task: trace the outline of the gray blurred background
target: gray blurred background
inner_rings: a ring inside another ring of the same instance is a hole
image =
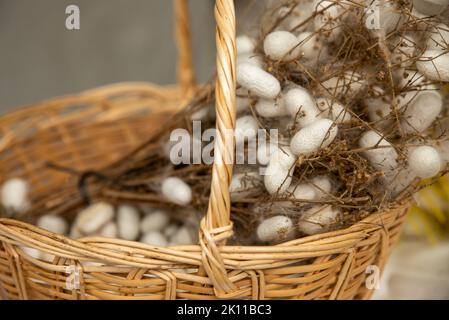
[[[162,84],[174,83],[176,79],[176,50],[174,39],[173,0],[0,0],[0,113],[28,104],[52,97],[77,92],[110,83],[125,81],[146,81]],[[192,24],[194,60],[200,81],[209,80],[214,71],[215,51],[213,0],[189,0]],[[81,13],[81,29],[77,31],[68,31],[65,27],[66,14],[64,9],[71,4],[79,5]]]

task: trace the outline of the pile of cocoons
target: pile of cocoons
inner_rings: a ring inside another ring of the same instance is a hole
[[[264,14],[247,30],[241,30],[237,40],[236,78],[237,82],[236,159],[233,175],[229,190],[231,201],[231,218],[234,223],[234,235],[229,244],[254,245],[270,245],[347,227],[374,213],[387,210],[411,198],[422,186],[423,179],[430,183],[447,172],[449,157],[448,85],[449,79],[449,0],[385,1],[357,0],[268,1]],[[96,196],[118,203],[142,202],[169,212],[178,212],[178,221],[183,221],[194,215],[196,224],[207,211],[211,179],[211,162],[190,162],[196,145],[205,148],[206,142],[194,134],[193,120],[201,122],[201,134],[215,126],[213,86],[194,97],[188,108],[170,119],[171,123],[136,153],[114,169],[110,183],[97,182],[103,186]],[[173,227],[158,210],[142,213],[136,207],[124,206],[115,207],[101,201],[83,209],[76,217],[69,231],[77,236],[110,236],[162,246],[178,244]],[[186,130],[178,138],[185,136],[188,151],[173,161],[173,141],[168,138],[175,128]],[[28,205],[26,201],[8,200],[3,204],[21,210]],[[263,140],[257,130],[264,130]],[[189,238],[188,243],[195,243],[196,239]],[[271,134],[274,129],[277,133],[276,138]]]
[[[75,217],[71,219],[55,214],[45,214],[38,217],[35,222],[37,226],[48,231],[76,239],[87,237],[96,237],[115,238],[130,241],[136,241],[153,246],[162,247],[197,244],[197,225],[189,221],[180,222],[173,219],[167,211],[145,204],[122,204],[116,205],[103,201],[96,201],[91,204],[80,209],[75,212]],[[31,203],[29,195],[29,184],[23,179],[15,178],[6,181],[1,187],[1,203],[7,217],[20,218],[20,215],[26,213]],[[191,198],[190,188],[177,178],[166,178],[163,183],[163,191],[175,204],[187,204]],[[26,247],[22,248],[32,257],[51,261],[51,255]]]

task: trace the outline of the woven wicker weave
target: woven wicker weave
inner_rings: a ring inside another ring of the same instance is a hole
[[[204,299],[228,298],[251,299],[368,299],[372,293],[365,284],[368,267],[373,265],[382,269],[392,246],[398,237],[410,204],[404,203],[387,212],[379,212],[347,229],[299,239],[275,246],[253,247],[226,246],[226,241],[232,234],[228,186],[232,175],[232,165],[221,165],[216,161],[213,168],[209,209],[201,224],[199,245],[162,248],[117,239],[89,238],[74,240],[48,232],[23,222],[5,219],[0,220],[0,292],[5,299]],[[14,176],[23,176],[33,183],[33,199],[37,199],[68,182],[56,173],[43,167],[45,159],[82,168],[104,167],[141,142],[141,136],[152,133],[148,123],[166,117],[166,113],[181,107],[183,99],[195,92],[194,77],[191,63],[186,0],[176,0],[175,5],[178,24],[178,40],[180,52],[180,87],[164,88],[147,85],[123,85],[91,91],[77,96],[55,100],[3,117],[0,121],[3,135],[0,145],[0,172],[2,180]],[[225,143],[223,131],[235,127],[235,18],[233,0],[217,0],[215,12],[217,24],[217,71],[216,100],[218,140],[216,146],[216,155],[225,161],[234,157],[234,149]],[[22,251],[23,246],[34,248],[54,256],[51,262],[36,260]],[[82,148],[95,143],[96,148]],[[164,111],[158,110],[157,105],[164,106]],[[151,114],[141,115],[151,110]]]

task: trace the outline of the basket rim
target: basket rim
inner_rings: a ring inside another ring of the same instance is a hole
[[[355,224],[343,229],[299,238],[275,245],[248,246],[236,245],[223,245],[219,249],[222,254],[252,254],[256,260],[260,259],[260,255],[270,253],[291,254],[297,252],[309,252],[317,257],[320,247],[326,251],[330,249],[339,251],[343,248],[352,248],[360,241],[367,238],[369,233],[385,228],[387,223],[394,224],[396,220],[405,217],[413,201],[411,197],[384,211],[372,214]],[[56,254],[49,249],[47,251],[39,248],[39,241],[34,238],[57,240],[65,249],[70,249],[70,246],[93,247],[97,244],[111,244],[128,248],[137,248],[144,251],[173,255],[181,253],[201,253],[201,245],[190,245],[167,247],[158,247],[145,244],[135,241],[122,240],[113,238],[93,237],[86,237],[74,239],[47,231],[31,224],[13,219],[0,218],[0,240],[40,250],[52,254]],[[29,238],[31,244],[36,244],[37,246],[21,243],[20,238]],[[92,256],[86,254],[81,260],[95,258],[94,250]],[[274,257],[267,260],[278,261]],[[108,258],[100,261],[108,262]],[[126,258],[121,263],[126,263]],[[343,247],[338,247],[339,243]],[[198,261],[200,266],[202,261]],[[62,253],[61,257],[65,257]]]

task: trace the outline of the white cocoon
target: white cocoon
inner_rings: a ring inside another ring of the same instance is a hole
[[[441,13],[446,9],[449,4],[449,0],[413,0],[413,4],[415,9],[419,11],[421,13],[430,16],[437,15]]]
[[[302,57],[308,60],[315,58],[320,50],[321,45],[316,35],[312,32],[303,32],[298,35],[297,39],[299,44],[298,49]]]
[[[264,64],[262,58],[258,56],[253,53],[248,53],[244,54],[241,54],[237,56],[237,61],[236,63],[237,65],[245,63],[253,65],[260,68],[263,68]]]
[[[409,153],[408,158],[408,162],[409,166],[413,173],[417,176],[421,178],[430,178],[435,176],[441,171],[442,167],[442,163],[441,158],[438,152],[435,148],[428,146],[419,146],[421,147],[412,148]]]
[[[288,114],[283,98],[280,98],[276,99],[259,99],[259,100],[256,104],[255,108],[257,113],[262,117],[267,118],[271,118],[284,116]]]
[[[122,205],[118,207],[117,217],[117,221],[119,236],[122,239],[132,241],[137,239],[139,235],[140,215],[139,211],[135,207],[127,205]]]
[[[292,180],[292,175],[294,168],[293,166],[291,169],[282,164],[278,161],[271,160],[265,172],[264,181],[265,187],[269,194],[281,194],[288,190],[291,184]]]
[[[117,238],[118,234],[118,229],[117,224],[111,221],[112,222],[107,223],[103,228],[102,227],[98,233],[99,236],[107,238]]]
[[[275,162],[277,163],[284,168],[289,170],[293,166],[297,159],[298,158],[294,155],[289,147],[282,146],[280,147],[275,147],[274,151],[271,155],[270,162]]]
[[[142,233],[146,233],[150,231],[160,231],[167,227],[169,223],[169,218],[168,214],[164,211],[160,210],[155,211],[147,214],[142,220],[140,225],[140,229]]]
[[[338,131],[338,127],[331,120],[327,119],[319,119],[307,126],[302,129],[294,135],[291,141],[291,148],[292,152],[296,155],[306,155],[314,152],[320,149],[329,146],[333,142],[337,135]]]
[[[328,92],[331,96],[354,95],[356,94],[365,87],[366,83],[361,74],[357,72],[353,71],[346,71],[343,75],[338,77],[334,77],[322,83],[323,86]]]
[[[103,202],[98,202],[91,205],[78,213],[75,224],[79,229],[82,233],[89,235],[93,234],[113,219],[114,215],[114,210],[113,206],[107,203]]]
[[[170,238],[177,232],[179,228],[178,226],[174,224],[171,224],[167,226],[163,231],[164,236]]]
[[[449,82],[449,53],[441,50],[426,50],[422,56],[416,63],[417,68],[427,79],[432,80],[438,81]]]
[[[192,236],[188,228],[189,227],[184,226],[179,228],[176,232],[170,239],[170,246],[191,245],[195,244],[195,240]]]
[[[260,143],[258,144],[257,155],[258,163],[263,166],[269,165],[268,164],[273,154],[278,151],[278,146],[272,143],[268,142],[263,142],[265,143]]]
[[[61,234],[63,235],[67,233],[68,229],[68,224],[62,217],[54,215],[45,215],[41,217],[40,217],[37,222],[37,226],[41,228],[49,231],[54,233]]]
[[[30,203],[28,197],[29,191],[29,187],[28,183],[24,180],[19,178],[14,178],[6,181],[3,185],[1,189],[1,202],[7,211],[13,211],[10,213],[21,213],[26,211],[30,207]]]
[[[175,177],[170,177],[165,179],[162,183],[162,193],[166,199],[173,203],[181,206],[190,204],[192,197],[192,191],[189,185],[187,185],[184,181],[179,178]]]
[[[236,143],[238,144],[255,139],[257,136],[259,125],[257,120],[251,115],[246,115],[248,116],[243,116],[237,119],[236,122],[235,129],[235,133]]]
[[[421,88],[416,91],[410,91],[397,97],[398,105],[400,111],[403,112],[401,123],[402,128],[404,132],[409,134],[414,133],[421,133],[431,126],[440,114],[443,106],[443,100],[436,87],[432,86],[427,86]]]
[[[320,176],[317,176],[312,179],[312,184],[315,189],[315,191],[317,199],[323,199],[327,197],[331,194],[332,188],[332,184],[331,180],[328,176],[324,175]]]
[[[238,55],[245,54],[251,54],[255,51],[256,41],[252,38],[250,37],[245,35],[241,35],[236,38],[236,43],[237,53]]]
[[[337,123],[341,123],[348,122],[352,119],[352,117],[349,111],[347,111],[345,107],[339,103],[331,99],[323,98],[317,98],[317,105],[320,111],[323,112],[324,117],[331,119]]]
[[[157,231],[151,231],[146,233],[145,233],[140,240],[140,242],[146,244],[157,247],[166,247],[168,244],[168,242],[164,235]]]
[[[288,90],[285,96],[285,105],[288,112],[291,116],[295,119],[299,126],[306,126],[314,122],[319,117],[320,113],[319,109],[317,108],[316,103],[309,91],[302,87],[298,86],[294,88],[289,90]]]
[[[294,34],[287,31],[274,31],[266,36],[264,43],[264,51],[267,56],[268,57],[273,60],[284,61],[288,61],[296,59],[300,55],[299,42],[297,38]]]
[[[390,172],[395,169],[398,165],[397,160],[398,155],[396,151],[390,143],[386,140],[378,133],[372,130],[371,130],[364,133],[360,139],[359,144],[361,148],[371,148],[363,152],[363,154],[373,167],[377,170],[383,171]]]
[[[295,200],[302,200],[307,201],[314,200],[317,198],[316,189],[311,185],[304,183],[300,183],[302,184],[298,184],[295,186],[290,186],[289,190],[287,191],[292,194],[291,198]]]
[[[246,63],[242,63],[237,66],[237,81],[239,85],[248,90],[253,94],[261,98],[272,99],[276,98],[279,94],[281,90],[281,87],[279,82],[274,76],[258,67],[251,64]]]
[[[447,50],[449,47],[449,26],[448,26],[444,24],[439,24],[432,30],[427,41],[427,49],[432,50]]]
[[[305,212],[298,222],[298,229],[303,233],[307,235],[312,235],[328,231],[330,226],[336,222],[339,214],[340,214],[340,210],[332,207],[332,206],[327,205],[320,207],[315,207]]]
[[[260,241],[265,242],[276,243],[292,239],[295,234],[292,220],[285,216],[276,216],[263,220],[259,225],[257,229],[257,236]]]
[[[245,111],[248,110],[248,109],[250,105],[250,99],[248,93],[248,91],[244,88],[238,88],[236,91],[236,108],[237,114]]]

